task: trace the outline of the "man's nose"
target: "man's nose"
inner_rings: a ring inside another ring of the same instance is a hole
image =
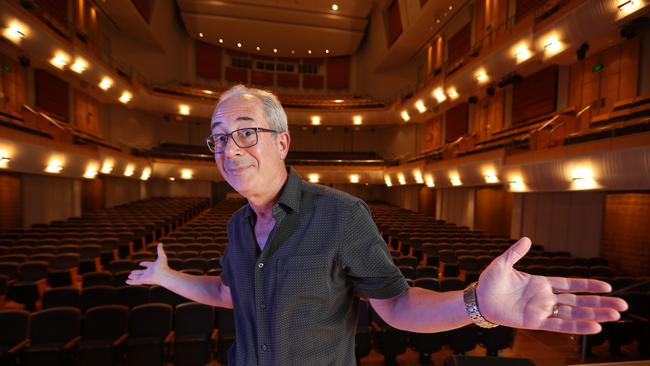
[[[242,154],[242,150],[234,141],[234,137],[231,135],[228,140],[225,147],[224,154],[227,157],[235,156],[239,156]]]

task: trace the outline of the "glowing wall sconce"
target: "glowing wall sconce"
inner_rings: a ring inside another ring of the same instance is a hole
[[[392,182],[390,176],[385,176],[384,181],[385,179],[385,183],[387,187],[391,187],[392,186]]]
[[[95,179],[98,173],[98,165],[95,163],[89,163],[87,167],[85,173],[84,171],[83,177],[89,179]]]
[[[361,125],[362,123],[362,116],[360,115],[355,115],[353,118],[353,124],[356,125]]]
[[[321,123],[321,117],[316,115],[311,117],[311,124],[314,125],[320,125]]]
[[[484,84],[489,81],[489,77],[486,72],[485,69],[480,69],[476,71],[475,76],[476,79],[479,84]]]
[[[406,180],[404,174],[400,173],[398,175],[398,181],[401,185],[405,185],[406,184]]]
[[[101,171],[102,174],[109,174],[112,172],[114,165],[113,161],[111,160],[106,160],[103,164],[100,171]]]
[[[410,120],[410,116],[407,110],[402,110],[400,115],[404,122],[408,122]]]
[[[351,183],[359,183],[359,179],[360,179],[358,174],[353,174],[349,176],[349,179]]]
[[[491,184],[495,183],[499,183],[499,179],[496,175],[495,171],[492,169],[487,169],[482,173],[484,173],[483,177],[486,183]]]
[[[190,169],[183,169],[180,171],[181,175],[181,179],[189,180],[193,178],[193,171]]]
[[[124,104],[127,104],[132,98],[132,93],[131,93],[128,91],[124,91],[120,97],[119,96],[119,101]]]
[[[125,168],[124,172],[124,176],[125,176],[129,177],[133,175],[135,171],[135,169],[134,165],[130,164]]]
[[[52,59],[50,59],[50,63],[57,68],[62,70],[69,63],[70,59],[69,55],[62,51],[58,51]]]
[[[45,172],[57,174],[61,172],[63,169],[63,161],[57,158],[52,158],[48,163],[48,164],[45,169]]]
[[[27,32],[25,26],[21,23],[17,21],[12,21],[7,28],[4,29],[3,34],[5,37],[14,43],[18,44],[25,37]]]
[[[8,168],[8,165],[11,160],[12,159],[4,154],[5,153],[0,152],[0,168]]]
[[[531,58],[532,57],[532,53],[529,48],[527,44],[525,42],[521,42],[523,43],[520,43],[514,47],[513,54],[517,63],[521,63]]]
[[[582,190],[593,189],[598,188],[598,184],[593,177],[593,172],[591,168],[583,168],[575,168],[571,174],[572,184],[572,188],[578,190]]]
[[[544,42],[544,51],[546,56],[552,56],[558,53],[563,50],[563,45],[559,40],[557,36],[558,35],[550,35]]]
[[[639,0],[622,0],[617,7],[620,12],[627,14],[634,12],[639,9],[641,5]]]
[[[318,183],[320,178],[320,176],[319,175],[314,173],[315,174],[309,174],[308,177],[309,182],[314,183]]]
[[[109,77],[104,77],[99,84],[99,86],[101,89],[105,91],[109,89],[113,86],[113,80]]]
[[[459,95],[455,88],[456,87],[451,87],[447,89],[447,94],[451,100],[455,100],[458,99]]]
[[[416,183],[421,184],[425,183],[422,175],[420,171],[415,171],[414,174],[414,178],[416,182]]]
[[[179,106],[179,114],[184,115],[189,115],[190,113],[190,108],[188,105],[182,104],[180,105]]]
[[[425,178],[425,182],[427,187],[435,187],[434,180],[433,181],[433,176],[429,175],[428,174]]]
[[[415,107],[419,112],[420,113],[424,113],[427,109],[422,100],[418,100],[414,105]]]
[[[521,177],[513,177],[509,182],[509,186],[511,190],[516,191],[524,191],[526,190],[526,186]]]
[[[433,97],[435,98],[438,103],[440,103],[444,102],[447,98],[442,88],[441,87],[437,87],[432,93]]]
[[[71,65],[70,69],[74,72],[80,74],[84,72],[88,67],[88,62],[84,59],[80,57],[75,58],[75,62]]]
[[[148,180],[150,178],[151,174],[151,168],[149,167],[145,167],[142,172],[140,179],[144,181]]]

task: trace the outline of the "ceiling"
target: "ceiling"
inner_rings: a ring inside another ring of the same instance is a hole
[[[356,52],[364,36],[371,10],[376,0],[245,0],[223,1],[205,0],[177,0],[180,14],[189,35],[195,39],[232,49],[238,49],[245,52],[270,56],[291,57],[314,57],[351,55]],[[338,10],[332,10],[333,4],[337,4]]]

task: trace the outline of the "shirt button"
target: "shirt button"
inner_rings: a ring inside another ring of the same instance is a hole
[[[258,265],[258,269],[259,267],[260,269],[264,267],[264,263],[259,263]]]
[[[264,344],[261,346],[262,351],[266,351],[264,352],[268,351],[269,347],[268,345]]]
[[[260,306],[260,308],[261,310],[265,310],[267,307],[265,303],[262,303]]]

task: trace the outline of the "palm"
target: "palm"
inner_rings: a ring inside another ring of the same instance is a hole
[[[599,293],[608,292],[612,289],[607,283],[596,280],[538,276],[516,271],[513,266],[529,249],[531,244],[529,239],[523,238],[502,255],[494,260],[481,275],[477,289],[477,297],[481,313],[492,322],[512,327],[584,334],[600,332],[599,322],[615,320],[620,316],[618,312],[626,309],[627,305],[622,299],[590,295],[574,295],[575,292],[583,293],[588,292]],[[554,316],[553,311],[556,304],[558,305],[558,314]]]
[[[169,270],[169,267],[167,263],[167,257],[164,252],[162,244],[158,244],[157,249],[158,256],[155,262],[147,261],[139,262],[140,266],[146,268],[141,270],[134,270],[130,273],[126,283],[130,285],[160,285],[161,277],[163,272]]]

